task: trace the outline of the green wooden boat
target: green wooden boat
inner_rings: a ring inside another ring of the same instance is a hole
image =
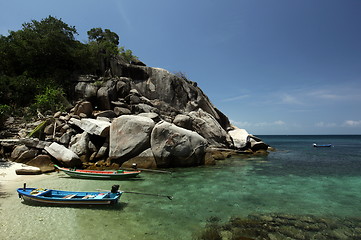
[[[140,171],[136,171],[116,170],[107,171],[93,170],[88,170],[74,169],[59,167],[58,165],[54,165],[58,170],[63,172],[70,176],[70,177],[79,178],[101,179],[116,180],[132,178],[136,177],[142,172]]]

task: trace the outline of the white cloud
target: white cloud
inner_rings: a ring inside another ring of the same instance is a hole
[[[348,120],[344,122],[343,125],[343,126],[352,127],[361,126],[361,120],[355,120],[357,121],[353,120]]]
[[[239,95],[241,96],[237,96],[232,98],[227,98],[220,101],[224,102],[230,102],[242,99],[248,98],[250,96],[248,95]]]
[[[360,86],[359,83],[354,83],[344,84],[344,82],[342,86],[338,85],[334,85],[326,86],[322,89],[317,89],[311,90],[308,94],[308,96],[313,97],[317,99],[331,100],[348,101],[359,101],[361,100],[361,96],[359,93]]]
[[[281,99],[282,103],[289,104],[301,104],[301,100],[300,102],[295,96],[291,96],[290,94],[283,94],[281,97]]]
[[[232,124],[236,125],[241,128],[252,127],[264,127],[277,126],[281,126],[287,124],[284,122],[285,121],[279,120],[272,122],[240,122],[232,120],[230,120]]]
[[[335,127],[338,125],[335,123],[331,123],[319,122],[315,124],[317,127]]]
[[[277,120],[279,121],[275,121],[274,124],[275,125],[285,125],[285,122],[281,120]]]
[[[317,98],[325,99],[330,100],[336,100],[344,98],[344,95],[339,95],[332,93],[329,92],[331,91],[323,90],[316,90],[318,91],[313,91],[308,94],[310,96]]]

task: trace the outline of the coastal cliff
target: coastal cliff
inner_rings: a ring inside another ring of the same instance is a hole
[[[74,83],[74,92],[76,100],[73,107],[68,110],[45,118],[35,131],[25,137],[24,133],[18,134],[19,140],[16,144],[2,143],[2,153],[10,155],[12,161],[24,163],[41,168],[43,172],[51,170],[54,163],[70,167],[96,168],[97,167],[110,168],[129,167],[134,163],[143,168],[174,167],[184,167],[208,164],[215,164],[216,159],[223,159],[231,154],[238,154],[267,153],[268,145],[258,138],[250,134],[244,129],[240,129],[232,125],[227,117],[213,105],[196,83],[188,80],[184,77],[175,75],[164,69],[149,67],[140,62],[129,64],[118,58],[113,60],[105,77],[86,75],[79,76]]]

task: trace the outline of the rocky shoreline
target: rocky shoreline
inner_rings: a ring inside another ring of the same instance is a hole
[[[113,62],[109,77],[99,77],[87,75],[78,77],[74,84],[74,92],[77,100],[73,105],[69,104],[68,110],[44,117],[39,113],[40,119],[33,123],[28,124],[22,123],[15,119],[8,119],[5,130],[0,133],[1,156],[14,162],[27,164],[38,168],[37,170],[25,170],[18,174],[43,173],[54,170],[54,164],[70,167],[117,169],[121,167],[130,167],[134,163],[143,168],[155,168],[184,167],[215,164],[216,160],[225,158],[233,154],[266,154],[269,146],[260,139],[250,134],[244,129],[240,129],[232,125],[226,116],[213,106],[206,95],[199,88],[196,83],[177,76],[163,69]]]
[[[245,218],[235,217],[231,218],[228,222],[221,224],[218,218],[210,218],[207,225],[203,231],[199,233],[197,239],[262,239],[266,240],[285,239],[303,239],[301,240],[314,239],[324,240],[333,239],[361,239],[361,218],[320,217],[311,215],[302,215],[280,214],[272,213],[270,214],[254,214]]]

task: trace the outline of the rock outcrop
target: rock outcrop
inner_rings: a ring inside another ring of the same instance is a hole
[[[235,152],[246,151],[250,153],[266,151],[268,147],[262,140],[250,134],[246,130],[237,128],[231,124],[226,116],[216,108],[212,104],[195,82],[190,81],[183,77],[178,77],[164,69],[147,67],[143,64],[127,64],[115,61],[111,64],[113,77],[80,76],[75,86],[75,94],[77,101],[69,112],[59,112],[39,123],[43,126],[41,134],[45,140],[24,138],[24,132],[18,134],[23,138],[19,142],[17,147],[13,146],[9,154],[14,161],[31,164],[37,167],[42,164],[51,167],[51,162],[59,163],[68,167],[77,167],[93,165],[107,167],[123,166],[128,167],[135,163],[146,168],[195,166],[205,164],[214,164],[216,160],[229,156],[228,152]],[[1,150],[6,153],[9,148],[8,144]],[[49,171],[48,167],[41,170]],[[219,153],[226,150],[225,154]]]

